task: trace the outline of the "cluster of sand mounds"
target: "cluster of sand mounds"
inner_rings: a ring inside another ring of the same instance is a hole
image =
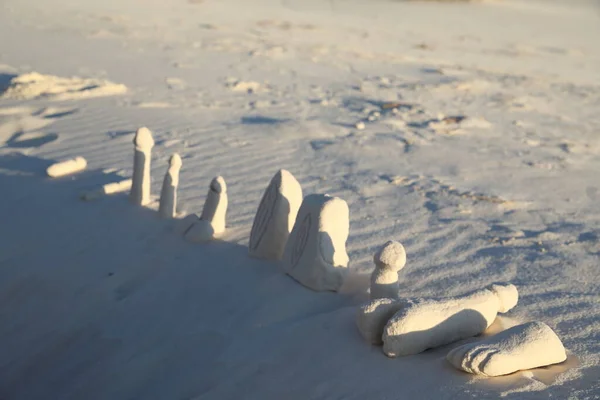
[[[9,82],[6,89],[0,94],[0,98],[7,99],[11,99],[26,100],[40,98],[48,98],[54,100],[70,100],[124,94],[127,90],[127,86],[100,79],[75,77],[67,78],[41,74],[36,72],[30,72],[13,77]]]

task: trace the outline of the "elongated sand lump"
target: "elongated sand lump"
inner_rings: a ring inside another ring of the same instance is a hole
[[[406,253],[404,248],[401,243],[394,241],[388,241],[375,253],[374,258],[375,268],[371,275],[370,294],[370,299],[385,298],[398,298],[398,272],[406,265]]]
[[[150,201],[151,178],[150,174],[151,154],[154,142],[151,132],[148,128],[143,127],[138,129],[133,141],[134,145],[134,161],[132,183],[130,195],[130,200],[133,204],[140,205],[147,205]]]
[[[87,166],[87,161],[82,157],[76,157],[76,158],[56,163],[52,165],[47,168],[47,172],[48,176],[55,178],[64,176],[85,170]]]
[[[493,284],[488,288],[479,290],[467,295],[438,300],[430,299],[421,299],[400,309],[388,322],[383,332],[383,352],[390,357],[404,356],[419,353],[427,349],[436,347],[480,334],[492,324],[498,313],[506,312],[515,306],[518,300],[518,293],[516,287],[511,284]]]
[[[385,327],[388,322],[397,312],[411,304],[413,300],[409,299],[379,298],[370,301],[359,308],[356,321],[358,329],[361,334],[369,343],[379,345],[383,343],[382,335]]]
[[[179,172],[182,165],[181,157],[176,153],[171,156],[169,163],[169,167],[163,181],[159,205],[159,213],[162,218],[172,218],[176,215],[177,197],[177,189],[179,182]]]
[[[290,233],[294,225],[299,208],[302,202],[302,190],[300,184],[290,172],[282,169],[275,174],[264,193],[255,217],[250,235],[249,248],[249,254],[255,257],[276,260],[281,259]]]
[[[80,196],[83,200],[88,201],[94,200],[106,195],[114,194],[130,190],[132,183],[132,179],[127,179],[117,182],[115,182],[103,185],[103,186],[96,190],[84,193]]]
[[[184,235],[186,239],[193,242],[203,242],[220,238],[225,231],[226,225],[226,215],[228,203],[227,190],[225,180],[220,176],[212,180],[200,219],[193,224]]]
[[[287,273],[302,284],[316,291],[337,291],[343,283],[349,260],[345,246],[349,231],[349,210],[346,202],[339,198],[321,194],[313,194],[305,197],[300,208],[294,226],[286,244],[282,261],[283,268]]]
[[[509,374],[517,371],[546,366],[566,361],[567,356],[561,340],[551,328],[542,322],[529,322],[509,329],[484,340],[459,346],[448,353],[447,360],[455,367],[470,373],[488,376],[497,376]]]

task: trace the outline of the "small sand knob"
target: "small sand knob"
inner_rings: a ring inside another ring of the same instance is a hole
[[[404,267],[406,263],[406,253],[404,248],[402,244],[396,241],[387,241],[374,255],[374,260],[375,264],[379,267],[386,267],[398,271]]]
[[[150,130],[145,127],[140,127],[137,131],[135,136],[133,142],[137,148],[144,149],[151,149],[155,143]]]
[[[182,160],[178,153],[175,153],[170,157],[169,162],[170,167],[173,167],[178,169],[181,168],[182,164]]]
[[[227,189],[227,187],[224,178],[220,176],[218,176],[211,181],[210,188],[213,191],[220,194],[222,193],[226,193]]]
[[[517,304],[518,300],[518,291],[515,285],[506,283],[500,283],[496,284],[492,284],[489,289],[494,292],[498,297],[500,303],[499,312],[504,313],[508,311],[513,308]]]

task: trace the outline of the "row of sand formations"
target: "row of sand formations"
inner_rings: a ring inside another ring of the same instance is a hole
[[[390,357],[408,356],[482,334],[494,321],[498,313],[506,313],[518,304],[518,290],[513,284],[499,283],[462,296],[441,298],[402,298],[399,293],[398,273],[406,265],[406,251],[398,241],[388,241],[374,255],[375,268],[371,275],[370,301],[359,307],[357,315],[357,326],[362,336],[372,345],[383,345],[383,352]],[[289,171],[280,170],[273,177],[264,193],[253,222],[249,243],[249,255],[258,258],[279,261],[284,271],[301,284],[315,291],[338,291],[344,282],[349,261],[345,246],[349,233],[349,207],[343,199],[325,194],[311,194],[304,197],[299,183]],[[489,337],[453,348],[445,357],[454,367],[470,373],[488,376],[500,376],[523,370],[564,362],[567,357],[562,342],[551,328],[543,322],[535,321],[516,326]],[[186,240],[200,243],[221,238],[225,232],[228,200],[226,181],[220,176],[212,179],[201,215],[191,214],[178,221],[176,231],[184,236]],[[134,166],[132,179],[106,185],[98,190],[83,194],[83,199],[90,200],[100,196],[130,190],[130,202],[140,206],[148,205],[151,200],[150,162],[154,142],[150,130],[144,127],[137,130],[134,140]],[[158,211],[162,218],[176,218],[177,190],[182,159],[178,154],[173,154],[163,181]],[[83,170],[86,166],[85,158],[80,157],[48,167],[48,176],[57,177]]]

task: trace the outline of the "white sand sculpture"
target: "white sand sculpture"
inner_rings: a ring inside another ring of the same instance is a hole
[[[253,223],[249,243],[249,254],[255,257],[276,260],[280,260],[290,233],[294,225],[302,200],[302,190],[300,184],[290,172],[282,169],[277,172],[270,182],[262,198]]]
[[[213,227],[216,234],[220,234],[225,231],[226,223],[226,213],[228,205],[227,187],[224,178],[219,176],[212,180],[209,189],[202,213],[199,219],[209,221]]]
[[[47,175],[54,178],[64,176],[85,170],[87,166],[87,161],[82,157],[76,157],[76,158],[63,161],[56,163],[52,165],[47,168]]]
[[[0,93],[0,98],[9,99],[31,99],[40,98],[59,101],[80,99],[104,96],[119,95],[127,92],[127,86],[100,79],[72,77],[67,78],[42,74],[35,72],[29,72],[13,77],[10,81],[9,85],[4,93]]]
[[[282,264],[285,271],[291,276],[302,284],[316,291],[323,291],[328,290],[337,291],[342,285],[349,260],[345,246],[349,231],[349,210],[346,202],[339,198],[321,194],[313,194],[305,197],[300,208],[293,228],[285,247]]]
[[[554,331],[544,323],[536,321],[518,325],[479,342],[465,344],[450,351],[447,356],[447,360],[455,367],[470,373],[491,376],[497,376],[509,374],[521,370],[535,368],[563,362],[568,358],[561,341]]]
[[[492,324],[499,312],[504,313],[511,309],[518,303],[518,290],[513,284],[493,284],[488,288],[479,290],[467,295],[441,299],[418,299],[401,308],[386,324],[383,334],[383,352],[390,357],[404,356],[419,353],[427,349],[436,347],[480,334]]]
[[[370,299],[385,298],[398,298],[398,272],[406,265],[406,253],[402,244],[396,241],[387,241],[374,255],[375,268],[371,275],[370,294]]]
[[[159,206],[159,213],[162,218],[172,218],[176,215],[177,199],[177,189],[179,182],[179,174],[182,164],[181,157],[176,153],[171,156],[169,163],[169,167],[165,175],[161,192]]]
[[[147,205],[150,201],[151,178],[150,173],[151,154],[154,142],[150,129],[143,127],[138,129],[133,141],[134,145],[134,161],[132,183],[130,195],[130,201],[137,205]]]
[[[362,336],[371,344],[379,345],[383,343],[383,334],[386,324],[397,312],[406,307],[414,301],[411,299],[379,298],[370,301],[359,308],[356,321],[358,328]]]
[[[212,180],[200,219],[195,222],[187,231],[185,234],[186,239],[193,242],[204,242],[210,240],[216,239],[221,237],[225,231],[226,225],[226,214],[228,203],[227,189],[225,181],[220,175]]]
[[[81,199],[87,201],[94,200],[106,195],[114,194],[130,190],[132,183],[132,179],[127,179],[117,182],[110,183],[104,185],[98,189],[93,191],[86,192],[81,195]]]

